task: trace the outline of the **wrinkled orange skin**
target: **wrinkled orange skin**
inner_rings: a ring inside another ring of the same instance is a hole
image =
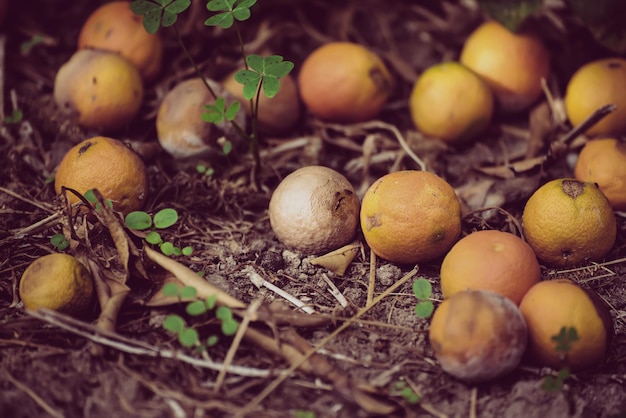
[[[434,312],[429,331],[429,341],[437,359],[446,372],[464,381],[486,381],[505,375],[517,367],[527,346],[528,334],[527,327],[523,317],[516,304],[509,299],[489,290],[464,290],[443,301]]]
[[[617,222],[611,205],[596,184],[567,178],[562,178],[549,181],[540,187],[530,196],[525,205],[522,216],[524,236],[540,261],[551,266],[569,267],[590,261],[600,261],[609,253],[615,242],[617,231]]]

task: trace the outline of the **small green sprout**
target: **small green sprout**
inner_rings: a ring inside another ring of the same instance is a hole
[[[130,229],[142,231],[152,227],[153,226],[158,229],[165,229],[175,224],[178,220],[178,214],[176,210],[171,208],[165,208],[156,213],[152,219],[148,213],[141,211],[134,211],[127,214],[125,218],[125,225]],[[160,233],[154,230],[148,232],[145,237],[146,242],[153,245],[158,245],[162,253],[169,256],[174,255],[180,256],[181,255],[189,256],[193,253],[193,249],[190,245],[181,249],[175,246],[171,243],[163,240]]]
[[[197,172],[204,175],[208,177],[214,174],[214,169],[210,167],[208,167],[202,164],[198,164],[196,167]]]
[[[255,4],[257,0],[210,0],[206,6],[207,10],[214,12],[220,12],[205,20],[204,24],[207,26],[219,26],[224,29],[228,29],[233,25],[235,21],[246,21],[251,15],[250,8]]]
[[[406,382],[402,381],[396,381],[393,385],[392,390],[392,394],[400,396],[406,400],[409,404],[413,405],[419,403],[420,399],[420,395],[415,392]]]
[[[430,317],[434,311],[434,307],[433,303],[429,299],[432,294],[432,286],[429,281],[424,278],[420,278],[415,280],[413,284],[413,292],[418,301],[415,307],[415,312],[418,317],[425,319]]]
[[[568,353],[571,351],[573,344],[580,339],[575,327],[567,327],[563,326],[560,330],[559,333],[551,337],[551,340],[555,342],[555,350],[566,358]],[[550,376],[545,376],[540,387],[547,392],[555,392],[559,391],[563,388],[564,382],[570,376],[570,372],[569,368],[565,366],[558,371],[556,377]]]
[[[43,42],[44,38],[42,35],[37,34],[32,36],[32,38],[27,41],[23,42],[20,46],[20,50],[22,54],[27,54],[31,51],[33,47]]]
[[[316,416],[315,412],[304,410],[296,410],[294,413],[294,418],[316,418]]]
[[[55,234],[50,238],[50,242],[56,249],[60,251],[64,251],[69,245],[69,243],[63,234],[59,233]]]
[[[22,121],[23,117],[23,113],[22,111],[18,109],[14,109],[11,114],[5,117],[4,122],[7,124],[16,124]]]
[[[224,306],[216,307],[217,295],[212,295],[204,299],[197,299],[197,290],[190,286],[180,287],[172,282],[164,285],[162,290],[163,294],[170,297],[174,296],[180,299],[195,299],[188,302],[185,309],[187,314],[191,316],[199,316],[214,310],[216,318],[220,320],[221,326],[222,334],[226,336],[231,336],[235,334],[239,324],[233,317],[232,312],[228,307]],[[185,347],[189,348],[196,346],[201,349],[213,346],[218,342],[219,338],[214,335],[208,337],[203,345],[200,341],[200,336],[194,328],[188,326],[184,319],[180,315],[172,314],[166,317],[163,323],[164,328],[169,331],[178,335],[179,342]]]
[[[144,27],[148,33],[153,34],[157,32],[160,27],[168,27],[173,25],[177,22],[178,15],[185,11],[191,5],[191,0],[136,0],[131,3],[131,9],[134,13],[143,17],[143,23]]]
[[[90,189],[85,192],[84,197],[87,201],[93,204],[95,204],[96,211],[100,212],[102,209],[100,205],[97,201],[97,199],[93,190],[94,189]],[[105,199],[105,202],[107,206],[111,209],[113,208],[112,201],[109,199]]]

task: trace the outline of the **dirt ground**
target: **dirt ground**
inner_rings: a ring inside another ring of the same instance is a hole
[[[442,299],[438,283],[440,260],[418,266],[399,266],[376,260],[375,304],[365,312],[371,267],[369,250],[363,246],[343,277],[311,263],[315,255],[290,252],[275,238],[266,213],[272,190],[284,176],[303,165],[322,164],[344,173],[360,195],[378,176],[402,168],[419,168],[402,146],[403,142],[433,171],[450,181],[465,205],[463,233],[489,228],[516,232],[524,201],[546,179],[572,175],[571,158],[584,139],[579,138],[548,158],[542,168],[526,157],[548,156],[548,144],[564,136],[570,127],[552,122],[546,101],[516,116],[497,115],[490,129],[477,144],[454,149],[419,134],[409,120],[407,98],[418,74],[430,64],[456,58],[467,34],[485,18],[468,2],[261,0],[252,8],[252,18],[240,26],[248,53],[269,49],[295,63],[295,75],[306,54],[328,40],[354,40],[381,54],[396,80],[391,99],[377,120],[357,125],[326,124],[306,114],[284,138],[261,137],[262,163],[256,188],[251,179],[252,157],[244,155],[198,161],[176,161],[158,147],[154,122],[161,98],[177,82],[193,74],[172,30],[163,30],[166,63],[158,79],[148,87],[139,116],[117,137],[130,143],[146,161],[150,179],[149,214],[170,206],[180,213],[178,224],[162,233],[177,246],[193,246],[193,255],[172,258],[230,295],[257,309],[259,319],[248,326],[262,337],[242,339],[232,359],[226,359],[233,339],[224,337],[204,355],[183,347],[161,324],[168,313],[183,313],[183,304],[147,305],[166,276],[163,265],[151,257],[142,240],[129,233],[128,241],[139,249],[130,258],[135,267],[126,283],[127,295],[120,308],[115,333],[97,328],[99,308],[79,320],[51,312],[25,313],[16,290],[24,268],[38,256],[56,251],[49,238],[69,225],[67,211],[48,180],[67,148],[97,132],[88,132],[61,115],[51,99],[55,72],[75,52],[77,35],[84,18],[102,1],[34,0],[12,3],[2,31],[2,112],[23,111],[21,122],[3,124],[0,133],[0,417],[38,417],[367,417],[626,417],[626,220],[618,214],[618,240],[605,262],[564,271],[542,268],[542,278],[570,277],[598,293],[610,306],[615,332],[606,361],[591,370],[572,375],[560,391],[548,392],[540,388],[544,378],[557,372],[525,361],[509,376],[481,384],[465,384],[442,372],[427,341],[429,321],[415,316],[412,282],[421,276],[433,283],[435,304]],[[238,66],[238,48],[234,32],[203,27],[206,2],[196,0],[177,25],[188,48],[206,76],[218,80]],[[608,54],[564,12],[554,14],[566,24],[560,29],[543,18],[536,23],[553,54],[554,68],[550,89],[557,99],[573,71],[581,62]],[[79,215],[74,224],[83,232],[67,251],[91,261],[92,272],[119,274],[120,253],[111,237],[111,224]],[[315,314],[302,313],[267,288],[258,289],[249,279],[253,272],[314,308]],[[203,336],[218,332],[216,320],[210,314],[192,322]],[[409,403],[400,393],[399,384],[420,395],[417,403]],[[282,349],[293,348],[291,357],[260,343],[280,341]],[[194,170],[199,161],[215,168],[210,178]],[[348,302],[345,308],[331,292],[330,282]],[[36,35],[43,36],[29,50],[22,47]],[[221,373],[224,362],[230,364],[227,374]]]

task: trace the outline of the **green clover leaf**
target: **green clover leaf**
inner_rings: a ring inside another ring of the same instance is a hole
[[[228,29],[233,25],[235,21],[246,21],[251,15],[250,9],[256,2],[256,0],[210,0],[206,6],[207,10],[214,12],[221,12],[205,20],[204,24],[207,26],[219,26],[224,29]]]
[[[191,5],[191,0],[136,0],[131,3],[131,9],[134,13],[143,17],[143,23],[144,27],[148,33],[153,34],[157,32],[160,27],[168,27],[173,25],[177,20],[178,15],[185,11]]]

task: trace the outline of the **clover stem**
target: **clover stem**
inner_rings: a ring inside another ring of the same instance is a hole
[[[177,39],[185,55],[188,59],[193,67],[195,72],[200,78],[212,97],[217,100],[217,96],[202,73],[199,67],[188,50],[175,23],[173,26]],[[248,135],[245,131],[236,121],[232,120],[230,122],[242,139],[249,141],[252,146],[252,150],[254,155],[255,165],[260,166],[260,158],[258,146],[258,142],[256,138],[256,127],[255,123],[256,117],[253,117],[253,125],[254,127],[252,135]],[[242,53],[244,53],[243,41],[238,30],[237,31]],[[244,54],[244,64],[247,66]]]

